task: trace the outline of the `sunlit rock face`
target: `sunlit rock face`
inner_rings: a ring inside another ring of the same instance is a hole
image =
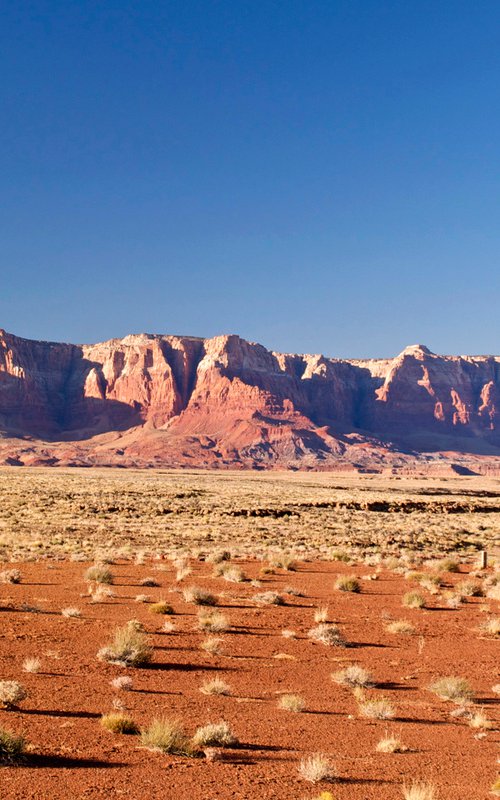
[[[279,354],[232,334],[206,339],[180,336],[140,334],[93,345],[79,345],[31,341],[0,331],[0,463],[21,463],[160,465],[203,467],[377,468],[403,466],[410,456],[432,451],[458,452],[500,457],[499,409],[500,405],[500,356],[438,356],[422,345],[412,345],[393,359],[339,360],[319,355]]]

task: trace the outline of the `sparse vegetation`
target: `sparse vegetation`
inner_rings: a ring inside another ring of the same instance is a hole
[[[24,672],[35,674],[39,672],[42,665],[40,659],[33,657],[27,657],[23,662],[22,668]]]
[[[148,608],[149,613],[160,615],[168,615],[173,614],[173,609],[171,605],[163,600],[158,601],[150,604]]]
[[[138,727],[132,718],[126,714],[117,712],[112,712],[101,716],[100,723],[106,730],[114,733],[125,734],[137,734],[139,731]]]
[[[13,765],[22,762],[25,754],[27,744],[25,738],[22,736],[16,735],[0,727],[0,765]]]
[[[338,626],[332,623],[320,623],[319,625],[309,630],[308,633],[309,638],[326,645],[340,647],[345,647],[346,643],[340,633]]]
[[[376,751],[382,753],[404,753],[408,751],[408,747],[406,747],[397,737],[388,734],[381,739],[377,744]]]
[[[361,701],[359,705],[360,714],[364,717],[372,719],[385,720],[392,719],[395,715],[393,706],[387,698],[380,698],[376,699],[366,699]]]
[[[336,589],[343,592],[354,593],[359,593],[361,590],[361,585],[359,581],[356,576],[341,576],[336,580],[335,587]]]
[[[305,780],[311,783],[315,784],[319,782],[330,782],[336,779],[336,771],[333,762],[326,756],[318,753],[309,756],[302,759],[299,765],[299,775]]]
[[[306,707],[306,703],[304,699],[300,695],[294,694],[284,694],[279,697],[278,702],[278,707],[283,710],[291,712],[296,713],[302,712]]]
[[[96,583],[109,585],[113,584],[113,575],[110,569],[104,564],[95,564],[87,569],[85,576],[85,581]]]
[[[474,693],[467,680],[461,677],[450,676],[440,678],[432,683],[428,689],[442,699],[456,703],[461,703],[473,700]]]
[[[410,591],[404,595],[402,601],[404,606],[408,608],[417,609],[421,609],[425,607],[425,597],[421,593],[414,591]]]
[[[200,690],[203,694],[210,695],[221,695],[225,696],[229,695],[231,691],[229,685],[222,679],[217,677],[206,681],[201,685]]]
[[[18,682],[13,680],[2,680],[0,683],[0,704],[4,706],[7,709],[16,708],[27,696],[27,692],[24,686]]]
[[[98,653],[98,658],[103,661],[107,661],[122,666],[143,666],[151,661],[153,654],[153,649],[149,643],[147,637],[143,634],[141,630],[137,630],[134,625],[129,623],[122,627],[116,629],[114,635],[112,642],[107,646],[103,647]]]
[[[203,588],[195,586],[185,588],[183,592],[184,600],[189,603],[192,603],[196,605],[207,606],[213,606],[217,605],[217,598],[214,594]]]
[[[404,800],[437,800],[438,796],[434,784],[414,782],[409,786],[403,786],[402,793]]]
[[[195,748],[202,748],[212,746],[230,747],[237,744],[238,740],[232,731],[230,725],[225,721],[221,721],[217,723],[210,723],[197,729],[193,737],[192,742]]]
[[[369,671],[360,666],[352,664],[347,666],[341,670],[336,672],[331,675],[332,680],[336,683],[352,687],[369,687],[374,685],[374,681],[372,676]]]
[[[153,719],[149,725],[141,730],[140,735],[140,739],[142,746],[150,750],[177,755],[192,756],[194,752],[192,745],[181,723],[177,720],[162,717]]]

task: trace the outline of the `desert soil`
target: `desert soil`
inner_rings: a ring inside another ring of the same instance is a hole
[[[471,597],[457,609],[448,608],[440,595],[426,594],[426,609],[404,609],[401,596],[414,586],[395,572],[379,569],[376,580],[361,580],[361,594],[343,593],[333,587],[338,574],[374,575],[375,567],[327,561],[301,561],[295,573],[280,569],[259,578],[262,588],[212,577],[213,564],[192,560],[193,573],[177,584],[173,564],[165,559],[138,564],[120,559],[110,567],[115,577],[113,596],[100,603],[90,603],[84,576],[88,563],[55,560],[2,565],[2,569],[19,567],[22,583],[0,585],[0,679],[20,680],[30,693],[17,709],[0,709],[0,727],[26,735],[31,747],[24,764],[0,768],[1,800],[60,800],[68,798],[108,798],[201,800],[314,798],[326,790],[337,800],[395,800],[402,797],[401,784],[419,780],[434,782],[440,800],[485,800],[497,775],[500,737],[500,698],[491,691],[499,681],[499,639],[485,638],[477,629],[485,619],[500,612],[498,600]],[[118,696],[140,727],[161,714],[181,720],[190,734],[200,725],[225,719],[241,743],[224,751],[222,761],[171,756],[141,748],[138,736],[108,733],[100,724],[101,714],[111,711]],[[123,668],[99,661],[96,655],[117,626],[135,617],[144,624],[155,650],[153,664],[143,668]],[[196,630],[198,608],[184,601],[179,587],[197,585],[213,590],[232,627],[222,635],[223,654],[213,656],[199,649],[205,635]],[[433,678],[447,675],[465,676],[475,690],[477,708],[482,708],[495,727],[482,733],[470,728],[466,718],[449,715],[456,706],[439,699],[427,689]],[[392,721],[361,718],[352,690],[334,683],[329,675],[349,663],[361,664],[373,673],[377,685],[365,693],[371,698],[387,697],[396,709]],[[335,762],[338,780],[313,786],[299,777],[298,764],[305,755],[322,752]],[[350,647],[329,647],[307,637],[316,607],[329,606],[329,620],[338,624]],[[164,618],[149,613],[148,604],[134,600],[140,594],[168,600],[174,607],[174,632],[160,633]],[[383,754],[375,751],[377,742],[388,733],[397,735],[410,750],[402,754]],[[231,696],[206,696],[199,691],[202,682],[218,675],[231,686]],[[299,714],[278,709],[277,700],[286,691],[302,695],[307,708]],[[285,597],[285,606],[257,606],[254,594],[275,589]],[[386,632],[387,620],[404,618],[415,626],[415,635],[396,635]],[[109,681],[125,673],[133,679],[133,691],[114,691]],[[249,579],[258,578],[262,563],[251,559],[237,561]],[[27,657],[39,657],[42,665],[38,674],[23,673],[22,664]],[[82,618],[64,618],[60,610],[71,605],[81,609]],[[153,574],[160,587],[143,587],[141,580]],[[448,574],[444,580],[449,586],[465,576]],[[285,628],[296,632],[294,640],[281,635]],[[285,592],[292,587],[303,596]]]

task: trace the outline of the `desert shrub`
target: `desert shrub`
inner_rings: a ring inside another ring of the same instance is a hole
[[[358,686],[366,688],[374,685],[373,677],[371,675],[369,671],[358,665],[349,665],[341,670],[336,672],[331,675],[332,680],[339,684],[346,685],[352,687]]]
[[[438,570],[444,572],[455,573],[459,573],[460,565],[458,561],[452,558],[446,558],[439,562],[438,566]]]
[[[482,597],[484,594],[483,588],[479,582],[472,580],[465,580],[455,585],[455,590],[464,597]]]
[[[415,627],[409,622],[405,620],[396,620],[388,623],[385,627],[386,631],[392,634],[411,635],[415,634]]]
[[[64,617],[71,618],[80,618],[82,615],[80,610],[76,607],[67,607],[62,609],[61,613]]]
[[[480,625],[480,631],[487,636],[496,637],[500,636],[500,617],[494,617],[487,620]]]
[[[494,796],[500,797],[500,776],[499,776],[492,785],[490,791],[490,793]]]
[[[39,658],[33,657],[27,657],[23,662],[22,668],[24,672],[35,674],[39,672],[41,668],[41,662]]]
[[[275,554],[271,559],[270,562],[271,567],[280,568],[284,569],[288,571],[296,571],[297,567],[296,560],[293,555],[287,553]]]
[[[338,626],[332,623],[320,623],[319,625],[313,628],[308,631],[308,637],[323,644],[331,646],[344,647],[347,645],[341,635]]]
[[[226,562],[222,562],[214,566],[213,575],[215,577],[220,577],[229,582],[239,583],[240,582],[245,582],[247,579],[242,569],[238,565],[229,564]]]
[[[337,549],[331,551],[329,556],[331,561],[337,561],[345,563],[350,563],[352,560],[351,555],[346,551],[341,550]]]
[[[420,609],[425,607],[425,599],[423,595],[418,592],[413,591],[406,593],[403,597],[402,602],[405,607],[411,608]]]
[[[17,569],[12,569],[8,570],[0,571],[0,583],[20,584],[22,577],[20,571]]]
[[[408,751],[408,747],[405,746],[396,736],[386,735],[377,743],[376,748],[376,752],[387,753],[403,753]]]
[[[131,717],[123,713],[113,712],[102,715],[100,725],[110,732],[124,734],[137,734],[139,730],[137,725]]]
[[[202,641],[199,648],[211,655],[221,655],[223,651],[222,643],[223,639],[220,637],[213,636],[209,636]]]
[[[231,555],[230,551],[226,550],[218,550],[214,551],[207,556],[206,561],[209,563],[218,564],[229,561],[231,559]]]
[[[187,564],[178,567],[176,571],[176,581],[179,582],[190,575],[192,571],[191,567]]]
[[[268,591],[262,593],[256,594],[253,598],[254,602],[260,605],[272,605],[281,606],[285,604],[284,599],[277,592],[273,591]]]
[[[18,707],[16,706],[27,697],[28,693],[24,686],[18,682],[13,680],[2,680],[0,683],[0,702],[6,709]]]
[[[324,755],[318,753],[309,756],[302,759],[298,767],[299,775],[305,780],[314,784],[322,781],[326,782],[330,782],[334,780],[336,776],[336,770],[331,760]]]
[[[319,606],[314,612],[314,620],[317,624],[324,623],[328,622],[329,610],[328,606]]]
[[[87,569],[85,576],[85,581],[110,585],[113,583],[113,574],[105,564],[95,564]]]
[[[488,719],[483,710],[479,710],[472,714],[469,720],[469,726],[474,729],[479,730],[489,730],[493,728],[494,724]]]
[[[282,630],[281,635],[285,638],[291,639],[295,639],[298,637],[297,636],[296,632],[290,629],[286,629]]]
[[[161,585],[155,578],[148,576],[140,581],[140,585],[146,587],[158,587]]]
[[[230,626],[227,616],[223,613],[219,611],[200,611],[197,620],[197,626],[199,630],[212,633],[219,633],[226,632],[230,627]]]
[[[229,695],[231,692],[230,686],[222,679],[217,677],[206,681],[201,685],[200,690],[203,694],[210,695],[221,695],[225,696]]]
[[[124,626],[116,629],[114,635],[112,642],[107,646],[103,647],[98,653],[98,659],[123,666],[141,666],[150,662],[153,656],[153,649],[149,643],[147,638],[140,630],[136,630],[134,626],[129,623]]]
[[[283,588],[283,592],[284,594],[288,594],[294,597],[304,597],[304,595],[303,591],[293,586],[287,586]]]
[[[385,720],[393,718],[395,713],[392,704],[385,698],[363,700],[359,706],[359,710],[362,716],[367,718]]]
[[[105,602],[107,599],[115,597],[113,590],[106,586],[100,584],[91,592],[90,597],[90,603],[95,604]]]
[[[467,680],[461,677],[447,676],[434,681],[428,689],[442,699],[458,703],[462,703],[465,701],[470,701],[474,698],[474,693]]]
[[[135,597],[135,602],[140,603],[145,603],[143,604],[151,603],[151,597],[147,595],[143,594],[140,594]]]
[[[0,727],[0,764],[5,764],[10,765],[21,762],[26,751],[26,740],[21,736],[16,735]]]
[[[340,591],[344,592],[353,593],[359,593],[361,590],[361,586],[360,582],[356,576],[341,576],[337,578],[335,584],[335,588]]]
[[[196,605],[211,606],[217,605],[217,597],[207,590],[196,586],[192,586],[186,588],[183,592],[183,596],[185,601]]]
[[[232,731],[228,723],[223,720],[218,723],[210,723],[197,729],[192,739],[192,743],[195,748],[201,748],[211,746],[233,746],[237,744],[238,740]]]
[[[437,795],[436,790],[433,784],[416,782],[408,786],[402,786],[402,793],[404,800],[437,800]]]
[[[121,690],[128,691],[132,690],[133,683],[132,679],[128,676],[119,676],[110,681],[111,686],[116,690]]]
[[[296,713],[301,712],[305,709],[306,705],[305,701],[300,695],[292,694],[283,694],[278,701],[278,707],[283,710]]]
[[[175,755],[193,755],[193,749],[189,740],[182,726],[179,721],[163,717],[154,719],[147,727],[142,729],[140,735],[141,745],[150,750],[159,751]]]
[[[173,609],[171,605],[163,600],[159,601],[151,604],[148,609],[149,613],[161,615],[166,615],[173,614]]]

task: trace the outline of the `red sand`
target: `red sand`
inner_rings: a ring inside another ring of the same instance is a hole
[[[336,800],[395,800],[402,797],[401,783],[419,780],[435,782],[440,800],[485,799],[498,771],[498,728],[477,739],[465,720],[449,717],[454,706],[438,699],[425,689],[434,677],[454,674],[469,679],[487,716],[500,728],[500,699],[490,689],[499,679],[499,642],[481,637],[476,628],[487,616],[479,610],[484,603],[498,615],[498,601],[473,599],[457,610],[444,609],[440,600],[429,596],[429,610],[403,609],[400,597],[412,586],[400,577],[383,571],[377,581],[363,581],[361,595],[341,593],[332,587],[337,573],[371,574],[374,570],[329,563],[305,563],[294,573],[279,572],[263,579],[261,589],[211,578],[212,565],[196,562],[184,585],[202,585],[216,592],[233,628],[223,635],[224,655],[211,656],[198,649],[204,635],[195,630],[197,608],[185,602],[176,590],[172,566],[166,562],[166,571],[123,563],[110,567],[116,576],[116,597],[101,604],[89,604],[84,579],[85,563],[21,563],[22,584],[0,586],[0,679],[16,679],[26,686],[30,694],[18,710],[0,710],[0,727],[25,734],[33,747],[25,765],[0,768],[0,799],[5,800],[61,800],[65,798],[174,798],[194,800],[258,798],[268,800],[309,799],[328,789]],[[110,711],[118,695],[138,724],[145,725],[157,714],[180,718],[190,732],[209,721],[227,720],[242,744],[224,753],[227,760],[212,762],[153,753],[141,748],[138,737],[108,733],[99,725],[100,714]],[[117,625],[135,617],[143,622],[156,648],[152,667],[125,669],[100,662],[95,656]],[[353,661],[370,669],[381,686],[368,691],[369,697],[388,697],[396,710],[396,720],[376,721],[361,718],[351,691],[332,682],[330,673]],[[313,642],[305,636],[313,624],[313,609],[328,603],[331,617],[352,647],[342,650]],[[340,778],[336,783],[312,786],[297,775],[300,758],[317,751],[333,758]],[[165,618],[149,614],[147,604],[133,602],[137,593],[170,600],[174,607],[175,633],[157,633]],[[250,597],[268,589],[284,590],[289,585],[302,590],[304,597],[286,596],[286,607],[255,607]],[[232,687],[231,697],[205,696],[198,690],[204,679],[220,675]],[[386,732],[397,735],[411,751],[403,754],[378,754],[374,747]],[[277,709],[278,694],[288,691],[303,695],[307,711],[295,714]],[[386,617],[408,619],[418,628],[415,636],[395,636],[385,632]],[[133,677],[133,692],[116,692],[108,682],[123,673]],[[37,675],[21,671],[24,658],[39,657],[43,666]],[[83,619],[67,619],[59,613],[66,606],[79,606]],[[255,578],[260,566],[256,562],[239,562],[247,575]],[[163,585],[159,588],[140,587],[140,580],[151,574]],[[296,630],[297,640],[282,637],[282,629]],[[23,603],[38,606],[42,613],[20,610]]]

